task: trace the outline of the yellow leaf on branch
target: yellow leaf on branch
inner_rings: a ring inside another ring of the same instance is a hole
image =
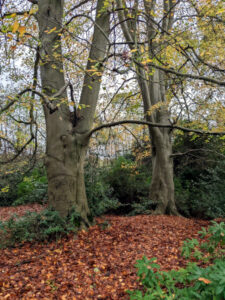
[[[17,20],[13,25],[12,28],[12,32],[14,33],[18,30],[19,26],[19,24]]]
[[[24,26],[20,26],[18,29],[19,34],[20,32],[19,36],[21,37],[25,34],[26,30],[26,27]]]

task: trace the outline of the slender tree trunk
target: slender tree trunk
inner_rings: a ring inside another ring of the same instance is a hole
[[[94,76],[86,73],[82,92],[80,102],[86,108],[79,112],[80,116],[74,115],[76,123],[71,122],[67,96],[66,91],[62,92],[56,100],[52,101],[58,108],[53,112],[43,103],[45,115],[47,137],[46,150],[46,165],[48,181],[48,205],[52,207],[59,212],[62,217],[66,217],[73,207],[81,215],[84,225],[89,225],[88,219],[89,211],[85,189],[84,176],[84,162],[89,140],[88,135],[93,123],[93,119],[100,87],[102,73],[99,69],[99,74]],[[65,84],[62,57],[61,40],[63,8],[64,0],[38,0],[39,7],[38,16],[40,47],[40,64],[42,88],[44,93],[50,98],[57,92],[62,90]],[[94,28],[94,34],[87,67],[88,71],[91,67],[104,58],[107,44],[107,35],[109,31],[109,17],[107,13],[102,12],[104,1],[98,0],[96,16],[96,24]]]

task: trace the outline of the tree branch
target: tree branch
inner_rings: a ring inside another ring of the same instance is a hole
[[[31,92],[37,95],[42,98],[43,101],[47,107],[50,111],[51,113],[55,112],[58,108],[57,106],[53,105],[53,103],[49,100],[47,96],[42,93],[31,88],[28,88],[24,90],[18,94],[18,98],[19,97],[26,93],[27,92]],[[57,92],[54,96],[53,94],[53,100],[55,97],[55,95],[59,96],[59,92]],[[63,89],[64,92],[64,86],[60,91]]]
[[[189,149],[188,151],[181,153],[182,152],[175,153],[169,156],[171,157],[175,157],[187,155],[193,152],[200,152],[198,151],[206,152],[210,152],[218,154],[216,155],[223,157],[221,158],[225,158],[225,155],[221,154],[223,153],[217,153],[219,152],[210,149],[206,149],[201,148],[197,149]]]
[[[96,25],[96,26],[106,39],[109,45],[110,43],[110,41],[107,35],[98,23],[91,17],[85,14],[78,14],[76,15],[71,17],[64,25],[64,27],[68,26],[70,24],[72,20],[79,17],[83,17],[88,19],[91,20],[94,25]]]
[[[9,142],[17,152],[12,158],[6,161],[0,161],[0,164],[6,164],[15,160],[24,150],[32,141],[34,139],[34,135],[33,134],[30,138],[19,150],[15,148],[15,147],[11,142],[7,140],[7,142]],[[1,138],[3,139],[2,136]]]
[[[12,105],[18,101],[18,99],[15,99],[13,100],[9,103],[4,106],[3,108],[0,108],[0,115],[5,111],[9,109]]]
[[[104,128],[108,128],[120,125],[127,124],[135,124],[146,125],[150,127],[166,128],[170,128],[172,130],[176,130],[174,129],[180,130],[184,132],[195,133],[201,135],[207,135],[220,136],[224,136],[225,134],[225,132],[220,132],[208,131],[193,129],[188,128],[175,125],[171,124],[166,124],[154,123],[142,120],[120,120],[122,121],[111,122],[113,123],[103,124],[101,125],[96,127],[90,131],[88,136],[91,137],[91,135],[95,132]]]
[[[76,9],[80,7],[86,3],[90,1],[89,0],[85,0],[77,4],[67,11],[66,14],[67,15]]]
[[[176,76],[186,78],[200,80],[202,81],[211,83],[216,84],[220,86],[225,86],[225,82],[224,81],[220,81],[209,77],[198,75],[187,74],[178,72],[172,69],[163,67],[161,66],[156,65],[152,63],[148,63],[147,65],[160,70],[165,71],[163,72],[168,73],[176,75]],[[135,60],[135,63],[141,66],[141,63],[140,63]],[[143,68],[143,65],[142,66]]]

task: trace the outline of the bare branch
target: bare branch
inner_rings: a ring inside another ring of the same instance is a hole
[[[25,149],[32,141],[34,139],[34,135],[32,135],[28,141],[18,150],[16,149],[14,145],[10,142],[11,146],[12,144],[14,148],[17,152],[12,158],[6,161],[0,161],[0,164],[6,164],[15,160]],[[8,139],[7,142],[9,142]]]
[[[14,146],[13,142],[10,141],[10,140],[3,136],[0,136],[0,139],[4,140],[6,142],[11,145],[12,148],[16,150],[15,148],[15,144]]]
[[[80,17],[84,17],[92,21],[93,24],[96,25],[96,26],[106,39],[109,45],[110,43],[110,41],[107,35],[98,23],[96,22],[95,21],[93,18],[85,14],[78,14],[74,16],[69,19],[64,25],[64,27],[68,26],[71,22],[74,19]]]
[[[146,125],[150,127],[165,128],[169,128],[172,130],[176,130],[174,129],[180,130],[184,132],[195,133],[201,135],[207,135],[220,136],[224,136],[225,134],[225,132],[220,132],[208,131],[192,129],[175,125],[171,124],[166,124],[154,123],[142,120],[123,120],[119,121],[106,124],[102,124],[102,125],[96,127],[89,132],[89,136],[90,136],[95,132],[104,128],[109,128],[114,127],[119,125],[128,124],[135,124]]]
[[[182,73],[178,72],[175,70],[168,68],[163,67],[152,63],[148,63],[147,65],[152,67],[163,71],[166,73],[168,73],[176,75],[176,76],[186,78],[200,80],[206,82],[212,83],[221,86],[225,86],[225,82],[224,81],[220,81],[209,77],[199,75],[195,75],[187,73]],[[141,63],[136,60],[135,59],[135,63],[140,67],[144,67]]]
[[[67,11],[66,14],[67,15],[73,11],[80,7],[86,3],[90,1],[91,0],[85,0],[77,4]]]
[[[0,115],[5,111],[6,111],[15,103],[20,99],[15,99],[13,100],[7,104],[2,108],[0,108]]]
[[[140,148],[144,149],[146,148],[142,146],[138,138],[132,131],[133,130],[131,130],[125,125],[120,125],[126,130],[133,136],[137,143]]]
[[[16,119],[14,116],[10,115],[8,116],[14,121],[19,124],[30,125],[32,125],[30,124],[35,122],[31,121],[25,121]]]
[[[50,111],[52,113],[58,109],[58,107],[53,104],[48,98],[47,96],[42,93],[31,88],[28,88],[24,90],[18,94],[18,98],[19,97],[26,93],[27,92],[32,92],[42,98],[43,101],[47,107]]]
[[[172,154],[171,157],[175,157],[187,155],[193,152],[200,152],[198,151],[206,152],[210,152],[215,153],[219,156],[223,158],[225,158],[225,154],[224,156],[223,154],[213,150],[200,148],[198,149],[189,149],[188,151],[181,153],[180,152]]]

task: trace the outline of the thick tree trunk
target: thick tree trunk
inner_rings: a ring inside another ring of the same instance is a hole
[[[46,160],[46,164],[48,179],[48,205],[58,211],[64,218],[71,210],[73,208],[80,214],[86,226],[88,223],[88,218],[89,210],[86,196],[84,178],[84,163],[87,147],[87,140],[83,136],[77,137],[79,136],[63,135],[60,140],[61,146],[59,151],[55,151],[54,155],[47,154]]]
[[[99,61],[100,64],[105,55],[109,31],[109,14],[103,10],[104,6],[104,0],[98,0],[96,12],[96,22],[94,28],[94,33],[87,66],[87,72],[84,79],[84,83],[81,95],[80,103],[83,108],[78,118],[77,110],[73,115],[74,119],[72,123],[71,120],[66,91],[62,91],[65,84],[63,66],[61,43],[63,8],[64,0],[38,0],[39,9],[37,17],[39,26],[40,52],[40,65],[42,88],[44,93],[50,98],[57,92],[59,97],[50,102],[58,109],[52,111],[43,103],[45,115],[47,139],[46,146],[46,165],[48,181],[48,205],[52,207],[59,212],[62,217],[66,217],[73,207],[80,215],[85,226],[89,225],[88,218],[89,210],[86,195],[84,180],[84,162],[89,141],[88,134],[92,126],[97,101],[100,87],[103,69],[101,63],[97,75],[92,74],[88,74],[88,70],[92,69]]]
[[[173,165],[173,161],[171,157],[172,151],[172,145],[170,139],[170,135],[168,130],[164,130],[163,135],[163,140],[159,137],[155,136],[155,133],[151,134],[152,146],[152,179],[150,187],[150,197],[151,201],[156,204],[156,208],[153,214],[165,214],[178,215],[175,203],[174,196]]]
[[[72,124],[70,120],[70,114],[68,105],[66,92],[63,92],[58,99],[53,101],[53,105],[58,105],[58,109],[54,112],[49,111],[44,102],[43,104],[45,113],[47,138],[46,145],[46,158],[45,162],[47,171],[48,183],[48,206],[53,208],[59,212],[62,217],[66,217],[73,207],[81,216],[85,224],[88,224],[88,218],[87,217],[89,212],[85,190],[84,179],[84,173],[83,169],[88,141],[84,136],[76,134],[72,134]],[[49,0],[39,0],[38,20],[40,32],[40,38],[41,78],[43,91],[50,97],[56,92],[60,90],[65,85],[63,69],[61,43],[60,38],[62,17],[63,13],[63,1]]]
[[[173,178],[174,176],[173,167],[172,150],[171,133],[170,129],[164,128],[150,128],[149,130],[150,138],[152,146],[152,179],[150,187],[150,198],[156,205],[155,214],[165,214],[178,215],[175,203],[174,194],[174,182]],[[153,105],[159,102],[163,103],[149,118],[148,113],[148,109],[150,109],[147,104],[146,118],[161,124],[169,124],[170,114],[167,105],[163,105],[166,100],[166,94],[165,81],[164,74],[156,69],[151,79],[149,89],[151,102]]]

